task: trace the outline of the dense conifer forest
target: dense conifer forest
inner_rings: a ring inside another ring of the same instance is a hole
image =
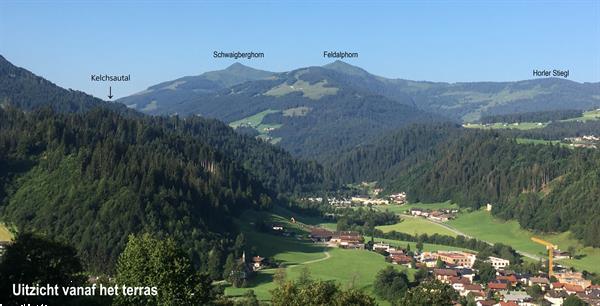
[[[593,215],[600,209],[597,190],[600,186],[600,154],[597,150],[564,148],[558,145],[543,145],[521,144],[509,133],[503,132],[462,129],[458,127],[425,126],[406,128],[383,138],[372,146],[360,147],[345,154],[343,159],[331,163],[342,182],[378,181],[391,190],[408,192],[409,200],[413,202],[433,202],[451,200],[462,206],[477,209],[489,203],[493,204],[493,214],[506,219],[517,219],[522,227],[548,232],[559,232],[570,230],[587,245],[600,246],[600,223]]]
[[[270,207],[278,195],[277,190],[319,181],[318,167],[312,164],[296,161],[280,150],[253,139],[238,135],[222,124],[196,119],[188,121],[175,118],[129,118],[105,109],[96,109],[83,114],[61,114],[47,108],[27,113],[10,107],[0,110],[0,167],[3,219],[16,225],[20,230],[39,232],[74,245],[91,270],[111,270],[130,233],[146,232],[175,237],[198,264],[207,261],[207,251],[216,248],[227,254],[237,231],[231,218],[248,208],[261,209]],[[227,137],[246,141],[237,143]]]

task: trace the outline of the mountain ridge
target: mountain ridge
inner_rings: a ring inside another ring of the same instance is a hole
[[[600,82],[578,82],[560,78],[540,78],[512,81],[450,82],[417,81],[400,78],[389,78],[375,75],[360,67],[352,65],[340,60],[321,66],[303,67],[280,73],[270,73],[269,78],[318,67],[337,72],[345,76],[348,85],[373,94],[380,95],[398,102],[466,122],[472,122],[484,115],[506,114],[529,111],[548,110],[559,110],[567,108],[575,108],[585,110],[600,105]],[[174,101],[161,101],[149,98],[138,99],[133,103],[132,98],[126,97],[118,101],[131,105],[135,105],[144,112],[157,115],[171,114],[175,113],[168,104]],[[171,92],[169,98],[176,100],[178,105],[189,104],[224,87],[222,86],[209,91],[198,89],[182,98],[181,94]],[[225,71],[235,65],[245,70],[254,69],[237,63],[221,71]],[[156,105],[145,111],[142,106],[152,102],[156,101]],[[231,81],[229,88],[244,83]],[[245,81],[263,81],[267,78],[247,79]],[[570,101],[571,105],[566,105],[565,101]],[[189,114],[176,112],[185,116]]]

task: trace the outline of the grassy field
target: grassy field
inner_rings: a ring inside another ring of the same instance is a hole
[[[237,128],[241,126],[245,126],[250,127],[254,129],[259,132],[259,137],[272,143],[275,144],[282,140],[279,138],[271,138],[268,134],[272,131],[278,129],[283,125],[279,124],[263,124],[262,122],[265,116],[274,113],[281,112],[278,110],[268,109],[253,115],[230,123],[229,126],[233,128]]]
[[[305,235],[307,229],[304,222],[318,224],[323,222],[316,218],[294,216],[298,222],[290,223],[290,217],[294,214],[283,208],[276,208],[275,213],[259,212],[250,211],[244,214],[239,224],[247,239],[249,245],[256,249],[259,255],[273,258],[286,266],[286,272],[288,279],[294,279],[298,277],[304,265],[308,268],[313,278],[336,281],[345,288],[352,287],[364,289],[371,293],[371,285],[377,272],[390,264],[385,261],[382,255],[364,250],[347,250],[335,248],[328,248],[322,245],[313,243],[306,239],[279,236],[267,233],[261,233],[254,230],[253,222],[259,218],[267,223],[272,222],[282,224],[289,230],[296,232],[300,235]],[[246,288],[239,288],[227,287],[225,293],[230,296],[239,296],[244,294],[248,289],[252,289],[260,300],[268,300],[270,296],[269,291],[276,287],[272,281],[276,269],[267,269],[259,272]],[[405,269],[404,267],[393,265],[399,269]],[[408,273],[412,276],[412,270],[407,269]],[[382,305],[387,304],[382,301],[378,301]]]
[[[394,231],[408,233],[412,235],[419,234],[426,234],[430,235],[435,233],[443,235],[456,236],[455,233],[440,225],[420,217],[402,217],[403,220],[400,222],[392,225],[378,226],[376,228],[384,232],[384,233]]]
[[[377,253],[365,250],[349,250],[334,248],[327,249],[327,256],[323,252],[320,260],[308,262],[301,264],[287,267],[285,271],[287,279],[297,279],[304,267],[307,267],[311,275],[314,279],[331,280],[338,282],[344,288],[360,288],[372,294],[372,284],[378,271],[390,265],[403,270],[407,271],[408,275],[412,277],[414,271],[402,266],[392,265],[386,262],[383,256]],[[268,269],[259,272],[251,282],[247,288],[238,288],[228,287],[225,292],[228,296],[239,296],[244,294],[248,289],[253,289],[259,300],[265,301],[270,298],[270,291],[276,287],[273,281],[273,275],[277,269]],[[377,301],[381,304],[387,304],[382,301]]]
[[[268,109],[266,110],[258,113],[248,117],[230,123],[229,125],[234,128],[236,128],[242,125],[246,125],[254,128],[258,128],[258,127],[262,122],[262,121],[266,115],[279,112],[280,111],[272,109]]]
[[[517,124],[513,123],[500,123],[482,124],[468,123],[463,126],[467,128],[490,129],[513,129],[526,130],[542,128],[546,127],[549,123],[525,122],[521,122]],[[584,112],[581,117],[570,118],[563,120],[559,120],[559,122],[579,121],[582,122],[600,120],[600,109]]]
[[[13,235],[6,226],[2,223],[0,223],[0,241],[9,241],[13,239]]]
[[[411,250],[416,250],[416,242],[412,242],[396,240],[380,238],[375,238],[375,242],[384,242],[389,244],[392,246],[405,248],[408,244]],[[443,251],[463,251],[468,249],[456,247],[424,243],[423,246],[423,250],[429,252],[442,250]]]
[[[598,109],[596,110],[584,112],[582,116],[580,117],[572,118],[564,120],[561,121],[583,121],[583,122],[587,121],[600,120],[600,109]]]
[[[383,211],[387,210],[399,214],[403,214],[408,213],[411,209],[416,208],[436,210],[439,209],[459,209],[458,205],[450,202],[449,200],[445,202],[429,203],[416,203],[412,204],[412,203],[401,205],[385,205],[375,206],[376,209]]]
[[[273,88],[266,92],[265,95],[278,97],[289,94],[295,92],[301,92],[304,97],[314,100],[317,100],[327,95],[335,95],[339,89],[334,87],[329,87],[326,80],[311,84],[305,81],[301,80],[297,80],[294,84],[290,85],[286,83],[284,83]]]
[[[448,224],[470,236],[493,243],[503,243],[511,246],[517,250],[540,256],[546,256],[546,251],[544,247],[535,243],[529,239],[534,235],[558,245],[563,250],[567,250],[568,246],[573,246],[578,250],[577,254],[583,256],[579,259],[572,259],[559,261],[581,270],[586,270],[600,273],[600,249],[597,248],[583,247],[580,242],[573,238],[569,232],[554,234],[537,235],[530,231],[521,228],[517,221],[503,221],[493,217],[487,211],[478,211],[459,215],[457,219],[449,221]]]

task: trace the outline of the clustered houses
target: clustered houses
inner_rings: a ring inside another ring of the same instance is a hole
[[[535,301],[526,291],[527,287],[539,286],[543,293],[544,305],[560,306],[568,296],[575,295],[590,305],[600,306],[600,286],[593,285],[578,272],[557,271],[553,274],[557,281],[552,283],[542,272],[536,275],[521,274],[508,270],[510,263],[507,259],[491,256],[486,259],[496,270],[496,276],[488,282],[483,283],[479,280],[478,271],[473,268],[476,258],[476,253],[461,251],[445,251],[414,253],[383,242],[377,242],[372,245],[373,251],[383,254],[388,262],[413,268],[425,268],[432,272],[434,278],[444,283],[448,284],[462,296],[468,296],[473,298],[477,305],[490,305],[494,306],[505,305],[529,306],[540,305],[540,301]],[[325,242],[332,246],[343,248],[361,249],[365,246],[363,237],[359,233],[350,231],[334,232],[321,228],[313,228],[309,237],[315,242]],[[439,261],[443,262],[443,267],[439,267]]]
[[[469,296],[474,298],[478,305],[517,305],[521,306],[540,305],[539,301],[535,301],[525,290],[529,287],[538,285],[544,292],[545,305],[553,305],[560,306],[566,297],[573,294],[577,295],[580,299],[591,305],[600,306],[600,286],[594,286],[578,272],[558,272],[554,274],[558,282],[552,283],[543,273],[535,276],[524,274],[520,274],[507,270],[511,262],[505,259],[491,256],[486,260],[496,269],[496,277],[485,284],[478,284],[477,270],[473,269],[476,258],[474,253],[459,251],[448,251],[426,252],[416,255],[410,252],[395,248],[386,243],[381,242],[373,244],[373,250],[387,253],[387,260],[393,263],[405,265],[411,267],[414,263],[417,267],[428,268],[436,279],[451,286],[462,296]],[[439,258],[444,264],[443,268],[435,267]]]
[[[402,265],[406,266],[410,268],[415,268],[412,263],[416,261],[413,256],[411,256],[404,252],[404,250],[393,247],[386,243],[380,242],[381,243],[376,243],[372,246],[373,251],[381,253],[386,256],[386,260],[394,264]]]
[[[389,201],[385,199],[373,198],[372,198],[368,196],[362,196],[358,195],[360,196],[355,196],[351,198],[351,202],[354,203],[362,205],[388,205]]]
[[[433,221],[441,222],[445,222],[449,220],[454,219],[459,210],[457,209],[446,209],[434,210],[414,208],[410,210],[410,214],[414,216],[424,217]]]
[[[591,148],[596,149],[598,145],[600,142],[600,137],[599,137],[592,135],[587,135],[585,136],[579,137],[565,138],[564,141],[571,144],[569,146],[576,147]]]
[[[336,207],[349,207],[371,205],[382,205],[397,204],[399,205],[407,203],[406,193],[404,192],[399,193],[390,195],[386,198],[378,197],[378,195],[383,189],[373,189],[373,196],[365,195],[356,195],[349,198],[337,197],[332,197],[326,199],[329,205]],[[314,203],[320,203],[324,201],[324,198],[320,197],[307,197],[300,200]]]

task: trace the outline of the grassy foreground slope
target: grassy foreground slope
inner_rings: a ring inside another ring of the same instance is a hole
[[[571,237],[570,231],[558,234],[545,234],[539,235],[527,230],[521,228],[517,221],[505,221],[495,218],[485,211],[481,210],[473,212],[461,214],[457,219],[449,221],[448,225],[470,236],[493,243],[503,243],[511,246],[517,250],[540,256],[546,256],[546,251],[544,247],[535,243],[529,239],[533,236],[536,236],[558,245],[560,249],[566,250],[571,246],[577,250],[576,254],[581,257],[578,259],[571,259],[558,261],[564,264],[583,270],[600,273],[600,249],[597,248],[585,247],[576,239]]]
[[[305,237],[308,229],[303,222],[291,223],[289,217],[267,212],[254,212],[250,211],[242,216],[239,224],[246,237],[249,247],[254,248],[260,256],[273,258],[284,265],[286,273],[288,279],[297,279],[304,267],[308,268],[312,277],[316,279],[337,281],[344,288],[352,287],[363,289],[372,294],[372,284],[378,271],[390,265],[382,255],[366,250],[349,250],[334,248],[328,248],[322,245],[313,243],[301,236]],[[230,296],[239,296],[244,294],[247,290],[252,289],[260,300],[267,301],[270,297],[270,290],[274,289],[273,276],[277,269],[266,269],[258,272],[255,278],[251,280],[246,288],[236,288],[230,287],[226,289],[225,293]],[[297,232],[301,237],[286,237],[256,231],[253,222],[259,218],[269,225],[272,221],[284,225],[288,231]],[[279,212],[291,213],[283,209],[275,209]],[[399,269],[406,269],[402,266],[393,265]],[[384,301],[377,300],[380,304],[385,305]],[[412,270],[407,269],[411,277]],[[300,221],[303,217],[295,217]]]

